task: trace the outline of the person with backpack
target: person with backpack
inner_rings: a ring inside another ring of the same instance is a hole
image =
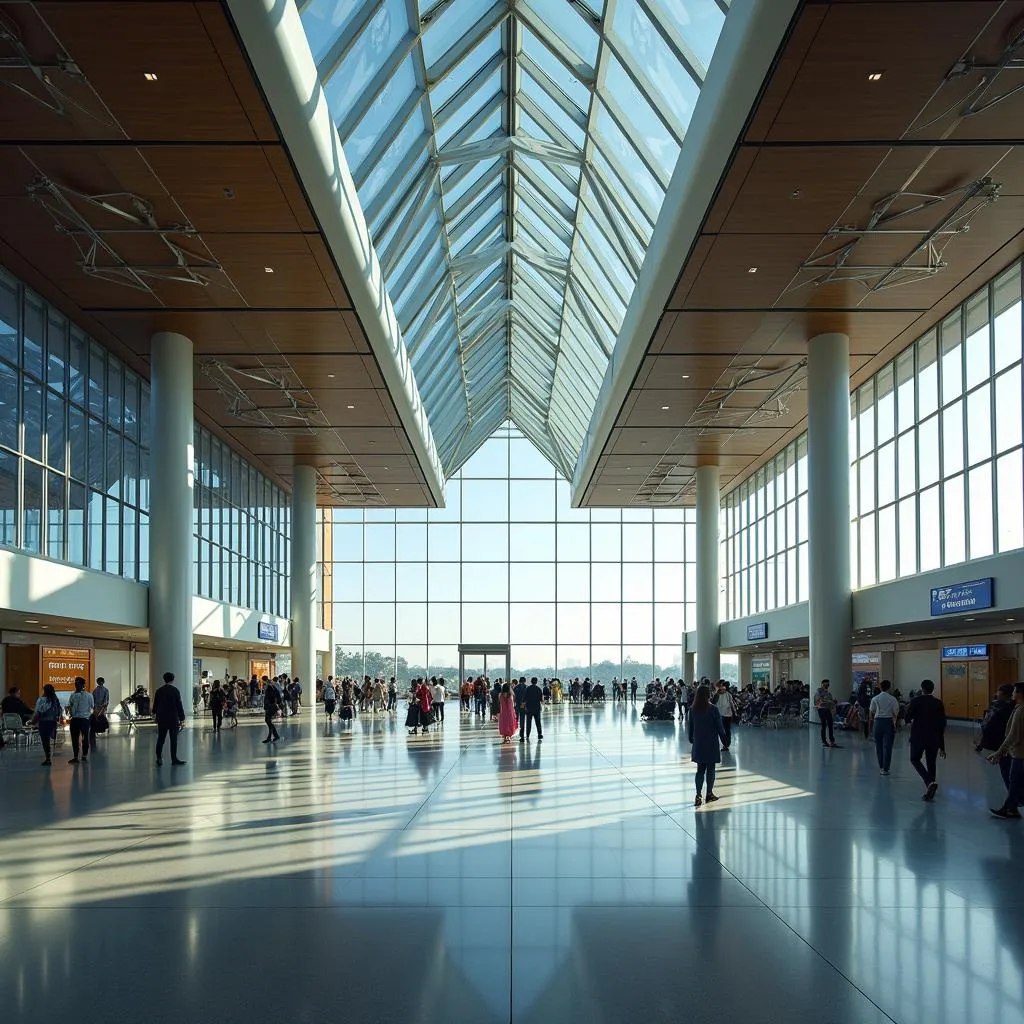
[[[222,689],[220,680],[215,680],[209,697],[209,707],[211,712],[213,732],[219,732],[221,729],[224,709],[226,702],[226,695],[224,690]]]
[[[43,687],[43,692],[35,705],[32,720],[37,727],[44,753],[44,760],[40,766],[51,766],[51,744],[55,743],[57,728],[63,713],[62,707],[52,684],[47,683]]]
[[[996,698],[990,706],[983,720],[981,728],[981,741],[975,746],[976,753],[997,751],[1005,738],[1006,728],[1014,709],[1013,684],[1003,684],[998,688]],[[1009,778],[1011,759],[1007,754],[999,759],[998,764],[1005,787],[1009,790]]]
[[[687,720],[688,739],[691,744],[691,758],[697,765],[695,807],[699,807],[704,803],[716,802],[719,798],[713,792],[716,775],[716,765],[721,762],[720,740],[724,745],[726,738],[725,730],[719,710],[710,700],[710,687],[703,684],[698,687],[692,708]],[[706,796],[701,797],[706,779]]]

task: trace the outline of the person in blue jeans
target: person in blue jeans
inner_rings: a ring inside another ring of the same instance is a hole
[[[869,722],[873,731],[880,774],[887,777],[890,773],[891,763],[896,724],[900,710],[899,702],[890,694],[891,684],[890,680],[883,680],[880,685],[880,692],[872,698],[869,708]]]

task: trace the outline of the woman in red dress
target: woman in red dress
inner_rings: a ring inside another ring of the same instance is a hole
[[[511,737],[518,731],[519,727],[514,702],[509,682],[502,685],[499,697],[499,710],[498,721],[499,731],[503,739],[503,743],[507,743]]]

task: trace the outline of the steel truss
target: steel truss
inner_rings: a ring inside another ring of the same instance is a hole
[[[213,259],[191,252],[173,239],[177,237],[198,238],[198,231],[190,224],[160,226],[156,219],[152,205],[142,197],[129,192],[88,194],[41,174],[26,187],[30,198],[41,205],[53,218],[56,230],[72,239],[80,255],[79,265],[86,275],[152,293],[151,282],[164,281],[209,286],[212,282],[210,273],[223,270],[221,264]],[[149,235],[163,243],[173,259],[167,264],[133,264],[120,256],[109,237],[121,234]],[[109,227],[91,223],[85,211],[96,211],[123,222],[125,226]]]
[[[886,197],[874,205],[872,214],[865,228],[838,224],[827,233],[833,239],[851,236],[850,240],[829,252],[806,260],[800,266],[800,273],[811,276],[798,281],[789,290],[810,286],[818,287],[837,282],[854,282],[862,285],[868,294],[922,281],[937,274],[947,266],[943,256],[947,245],[957,236],[970,230],[972,221],[998,199],[1001,185],[986,176],[944,193],[933,195],[901,190]],[[905,235],[916,238],[910,248],[901,258],[890,264],[875,265],[853,263],[851,257],[866,238]],[[896,223],[934,208],[942,208],[940,219],[929,227],[891,227]],[[905,199],[912,203],[904,208],[896,208]]]

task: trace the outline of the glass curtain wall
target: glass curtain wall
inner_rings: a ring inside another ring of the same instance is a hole
[[[149,580],[149,459],[148,384],[5,270],[0,267],[0,544],[135,580]]]
[[[875,374],[851,396],[850,440],[851,542],[851,583],[856,589],[1024,547],[1024,465],[1022,461],[1022,333],[1021,266],[1019,261],[1002,273]],[[806,599],[806,434],[762,470],[728,494],[723,502],[727,616],[734,619]]]
[[[144,582],[149,580],[149,484],[150,438],[148,383],[4,269],[0,267],[0,544],[76,565]],[[196,473],[194,532],[195,593],[287,616],[290,505],[287,494],[202,428],[195,428]]]
[[[333,613],[338,671],[345,674],[381,673],[405,680],[424,671],[456,676],[459,643],[509,643],[516,674],[591,676],[608,681],[615,675],[680,675],[682,632],[695,626],[695,513],[693,509],[571,509],[568,484],[515,427],[502,426],[448,483],[446,509],[324,509],[322,514],[331,516]]]
[[[195,470],[193,528],[194,592],[202,596],[268,612],[285,617],[289,615],[290,530],[291,498],[206,429],[195,426]]]

